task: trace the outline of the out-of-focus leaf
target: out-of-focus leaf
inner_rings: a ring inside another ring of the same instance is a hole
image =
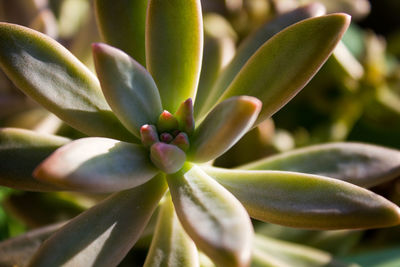
[[[158,175],[147,183],[135,188],[117,193],[75,218],[44,242],[40,249],[35,255],[28,266],[32,267],[39,266],[43,267],[66,266],[116,266],[122,259],[139,238],[141,233],[149,220],[160,199],[167,189],[163,175]]]
[[[4,241],[0,243],[0,266],[5,267],[26,266],[31,258],[40,246],[44,240],[45,240],[62,226],[65,223],[58,223],[51,225],[33,230],[17,237],[10,239]]]
[[[364,267],[398,267],[400,264],[400,256],[399,252],[400,250],[400,246],[396,246],[398,247],[394,247],[386,249],[374,251],[370,251],[363,253],[353,255],[344,257],[343,258],[344,261],[355,262],[359,264]]]
[[[162,112],[161,99],[156,85],[150,74],[138,63],[122,51],[104,44],[97,43],[92,46],[95,62],[96,70],[99,77],[103,92],[109,104],[116,115],[124,125],[128,129],[140,139],[140,127],[146,124],[156,124],[159,116]]]
[[[58,187],[54,185],[44,183],[33,178],[32,173],[39,163],[43,161],[47,157],[56,149],[70,141],[69,139],[57,136],[42,134],[26,130],[11,128],[0,128],[0,185],[17,189],[35,191],[52,191],[57,190]]]
[[[172,266],[176,267],[183,266],[181,267],[199,266],[198,252],[196,246],[183,229],[177,217],[170,197],[169,196],[163,201],[157,222],[157,224],[152,243],[145,261],[144,267],[157,266]]]
[[[120,0],[116,1],[102,0],[95,0],[95,5],[96,15],[100,33],[105,42],[124,51],[132,57],[142,65],[145,66],[146,62],[145,55],[145,32],[146,12],[148,0]]]
[[[164,109],[174,113],[182,102],[187,99],[195,97],[201,67],[203,44],[203,30],[200,0],[172,0],[168,1],[160,0],[149,0],[146,28],[146,56],[147,68],[152,75],[159,89]]]
[[[302,7],[298,8],[290,12],[283,14],[272,20],[266,23],[242,42],[238,49],[236,54],[230,63],[224,69],[216,81],[213,87],[210,91],[204,104],[200,107],[196,107],[196,109],[201,108],[201,113],[204,114],[211,108],[233,80],[248,60],[265,42],[280,31],[289,26],[300,21],[311,17],[323,15],[325,12],[325,7],[318,3],[313,3]]]
[[[288,226],[313,229],[355,229],[372,228],[392,226],[400,224],[400,208],[384,198],[370,191],[346,182],[326,177],[293,172],[273,171],[258,171],[230,170],[207,167],[203,167],[206,173],[213,177],[238,198],[246,208],[251,217],[264,221]]]
[[[121,124],[110,109],[103,96],[97,78],[79,61],[66,49],[52,39],[43,34],[21,26],[5,23],[0,23],[0,66],[16,86],[63,120],[75,128],[89,135],[101,136],[133,141],[136,139]]]
[[[304,246],[258,235],[256,235],[253,244],[253,259],[252,266],[257,267],[282,267],[286,266],[288,267],[292,266],[301,267],[318,267],[322,266],[331,267],[356,267],[356,264],[347,264],[333,259],[332,255],[324,251]]]
[[[220,103],[211,111],[200,125],[196,128],[192,138],[191,139],[190,150],[188,155],[193,162],[205,162],[214,159],[222,154],[235,144],[253,125],[261,109],[262,104],[257,98],[245,96],[239,96],[237,97],[233,97]]]
[[[151,163],[149,159],[148,152],[144,147],[111,139],[94,137],[92,138],[83,138],[72,142],[64,146],[57,150],[41,164],[37,168],[34,172],[34,176],[39,180],[53,184],[76,191],[85,192],[113,192],[130,188],[140,185],[146,182],[156,175],[158,171]]]
[[[295,150],[270,157],[239,167],[239,169],[256,170],[275,170],[290,171],[314,174],[340,179],[363,187],[370,187],[387,181],[400,175],[400,151],[372,145],[357,143],[332,143],[330,144],[317,145],[305,148]]]
[[[301,90],[316,73],[329,56],[347,28],[350,22],[350,16],[343,14],[333,14],[304,20],[289,27],[277,34],[262,45],[252,57],[247,62],[226,90],[219,100],[220,101],[236,95],[248,95],[258,97],[263,103],[263,108],[257,122],[261,122],[272,115],[283,106]],[[301,45],[301,51],[298,49]]]
[[[167,176],[167,179],[173,202],[179,219],[187,233],[195,242],[198,248],[210,257],[217,265],[224,266],[247,266],[250,260],[251,241],[253,234],[252,226],[246,211],[240,203],[232,195],[197,166],[186,166],[179,172]]]

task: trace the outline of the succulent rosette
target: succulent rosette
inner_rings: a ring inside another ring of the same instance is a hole
[[[203,58],[203,27],[200,0],[110,2],[98,0],[96,4],[97,19],[102,37],[109,44],[97,43],[92,46],[97,77],[61,45],[47,36],[22,26],[0,23],[0,65],[15,85],[71,126],[91,137],[75,140],[6,127],[0,131],[1,184],[19,189],[41,191],[66,190],[96,193],[114,193],[105,200],[70,221],[47,240],[33,257],[29,266],[116,266],[139,238],[155,209],[159,206],[158,221],[145,266],[199,266],[198,249],[202,251],[218,266],[249,266],[252,254],[253,230],[250,218],[289,226],[317,229],[367,228],[397,225],[400,221],[400,211],[396,205],[376,194],[352,183],[367,187],[395,177],[399,171],[400,155],[398,151],[369,145],[342,143],[312,148],[312,152],[298,151],[231,170],[211,167],[209,163],[228,150],[250,129],[271,116],[300,91],[327,59],[349,25],[350,19],[345,13],[320,16],[323,11],[320,5],[311,5],[293,12],[261,29],[244,43],[213,85],[197,92],[200,74]],[[357,168],[366,169],[366,173],[356,172]]]

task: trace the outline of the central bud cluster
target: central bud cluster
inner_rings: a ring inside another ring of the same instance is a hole
[[[181,104],[176,113],[172,114],[165,110],[160,114],[156,125],[148,124],[143,125],[140,130],[141,138],[143,145],[150,148],[150,158],[154,165],[166,173],[173,173],[179,171],[183,165],[186,159],[186,153],[190,147],[189,138],[194,130],[193,105],[192,100],[189,98]]]

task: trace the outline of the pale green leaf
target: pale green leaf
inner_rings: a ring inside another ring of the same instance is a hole
[[[58,148],[70,141],[69,139],[52,135],[42,134],[27,130],[12,128],[0,128],[0,185],[22,190],[39,191],[50,191],[59,190],[57,186],[45,183],[35,179],[32,177],[32,173],[39,163],[41,162]]]
[[[363,187],[370,187],[400,176],[400,151],[373,145],[347,142],[349,143],[334,143],[312,146],[298,149],[288,152],[273,156],[239,167],[239,169],[256,170],[275,170],[290,171],[314,174],[340,179]]]
[[[350,16],[343,14],[332,14],[324,16],[304,20],[291,26],[280,32],[263,44],[251,58],[247,62],[226,90],[219,100],[220,101],[236,95],[248,95],[258,97],[263,103],[263,108],[257,121],[260,122],[272,115],[283,106],[301,90],[316,73],[332,52],[350,23]]]
[[[162,175],[158,175],[147,183],[135,188],[117,193],[75,218],[44,242],[40,249],[35,255],[28,266],[30,267],[79,266],[90,266],[103,267],[116,266],[124,257],[139,238],[142,232],[166,189],[165,179]]]
[[[53,184],[70,190],[84,192],[113,192],[134,187],[142,184],[146,182],[156,175],[158,171],[151,163],[149,157],[148,152],[144,147],[111,139],[94,137],[78,139],[64,146],[57,150],[38,166],[34,172],[35,177],[41,181]]]
[[[245,96],[238,96],[226,100],[217,105],[207,116],[201,124],[196,128],[190,143],[190,150],[188,155],[190,159],[195,162],[204,162],[215,159],[226,151],[236,143],[253,125],[261,109],[261,103],[257,98]]]
[[[116,115],[124,125],[128,129],[140,139],[140,127],[146,124],[156,124],[159,116],[162,111],[160,96],[156,85],[150,74],[138,63],[122,51],[113,47],[104,44],[98,43],[93,45],[93,52],[96,70],[100,81],[103,92],[110,106]]]
[[[178,267],[183,266],[181,267],[199,266],[199,260],[196,246],[183,229],[175,213],[174,207],[169,195],[164,200],[159,213],[155,233],[145,262],[144,267],[171,266]]]
[[[258,171],[232,170],[204,167],[205,172],[214,178],[229,190],[232,194],[236,196],[246,208],[251,217],[264,221],[288,226],[313,229],[356,229],[386,227],[400,224],[400,208],[384,198],[372,192],[349,183],[327,177],[293,172],[273,171]]]
[[[174,114],[180,104],[187,99],[195,96],[199,78],[202,58],[203,42],[203,30],[200,0],[194,0],[190,1],[184,0],[149,0],[146,29],[146,56],[147,68],[152,75],[159,89],[164,109]]]
[[[247,213],[238,200],[197,166],[187,166],[175,174],[166,176],[175,208],[179,219],[187,233],[195,242],[198,248],[206,254],[219,266],[247,266],[250,260],[251,243],[253,234],[252,226]]]
[[[73,127],[88,135],[109,137],[124,140],[138,140],[126,130],[111,111],[102,94],[98,80],[89,70],[66,49],[58,43],[45,35],[25,27],[6,23],[0,23],[0,66],[17,87]]]
[[[145,33],[146,13],[148,0],[120,0],[116,1],[102,0],[94,0],[98,27],[103,40],[107,43],[122,50],[128,54],[142,65],[145,66],[146,62],[145,55]]]

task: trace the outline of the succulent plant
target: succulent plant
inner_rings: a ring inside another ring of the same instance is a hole
[[[119,48],[99,43],[92,45],[97,78],[67,50],[51,38],[25,27],[0,22],[0,66],[16,86],[74,128],[92,137],[75,140],[18,129],[5,128],[0,131],[0,184],[19,189],[41,191],[69,190],[82,192],[113,193],[110,197],[70,221],[43,243],[28,266],[116,266],[139,238],[155,209],[160,205],[157,225],[145,266],[199,266],[198,249],[202,251],[218,266],[249,266],[252,257],[253,229],[250,218],[290,226],[317,229],[367,228],[391,226],[400,224],[400,209],[393,203],[366,189],[341,180],[367,179],[367,185],[392,178],[398,174],[400,151],[359,144],[339,144],[302,152],[241,169],[219,169],[206,164],[225,152],[253,127],[271,116],[300,91],[327,59],[348,26],[350,19],[346,14],[334,14],[306,19],[286,28],[272,37],[256,35],[245,49],[241,49],[223,74],[219,85],[206,88],[204,101],[195,101],[201,68],[203,44],[203,28],[200,1],[175,0],[171,1],[150,0],[114,2],[98,0],[95,6],[103,40]],[[300,165],[299,169],[320,174],[332,174],[333,178],[313,174],[294,172],[289,167],[283,171],[267,170],[272,166],[284,166],[283,160],[290,166]],[[268,242],[257,237],[258,251]],[[370,168],[371,176],[354,170]],[[310,167],[316,163],[316,170]]]

